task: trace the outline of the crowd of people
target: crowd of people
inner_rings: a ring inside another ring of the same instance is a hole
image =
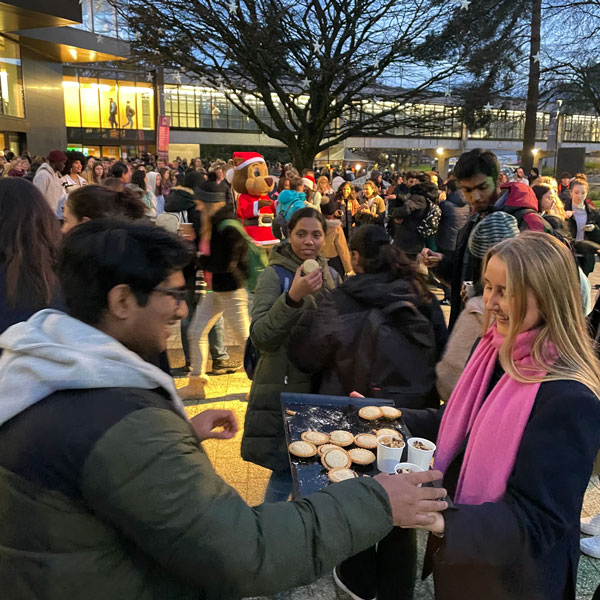
[[[600,247],[600,215],[589,198],[586,175],[562,173],[558,180],[517,169],[510,181],[492,152],[479,149],[464,153],[444,181],[437,172],[370,173],[361,185],[345,170],[278,167],[276,176],[255,174],[271,191],[256,197],[255,215],[267,208],[273,219],[241,215],[232,172],[261,163],[260,155],[225,161],[108,160],[55,149],[44,159],[5,156],[0,184],[0,507],[0,586],[6,598],[236,598],[277,593],[332,573],[337,586],[354,599],[402,600],[413,598],[417,572],[416,531],[429,532],[422,576],[433,574],[436,599],[574,599],[580,550],[600,559],[600,515],[580,520],[581,507],[600,446],[599,304],[589,281]],[[292,481],[280,399],[283,391],[392,400],[412,433],[437,445],[432,471],[355,478],[292,501]],[[204,398],[212,376],[242,368],[225,348],[225,323],[245,352],[244,366],[251,380],[241,448],[242,458],[272,471],[262,505],[252,508],[216,474],[201,445],[206,438],[231,439],[239,427],[228,410],[207,410],[189,420],[182,400]],[[166,345],[178,325],[187,364],[172,370]],[[258,245],[247,227],[272,227],[272,244]],[[176,376],[190,377],[186,387],[175,389]]]

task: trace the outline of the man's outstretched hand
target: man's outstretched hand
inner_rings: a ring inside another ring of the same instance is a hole
[[[436,514],[448,508],[447,502],[440,500],[448,495],[444,488],[424,487],[418,487],[418,485],[435,481],[442,479],[443,475],[438,471],[432,470],[430,471],[391,475],[383,474],[378,475],[374,478],[383,486],[387,493],[391,504],[394,525],[409,528],[426,528],[433,525],[436,521]]]
[[[207,409],[191,419],[191,424],[194,430],[201,441],[208,439],[232,439],[238,431],[238,424],[235,416],[231,411],[227,410]],[[212,431],[220,427],[224,428],[219,431]]]

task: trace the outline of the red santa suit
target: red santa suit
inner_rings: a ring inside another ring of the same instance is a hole
[[[259,196],[254,196],[247,193],[243,193],[238,197],[237,204],[237,216],[242,222],[247,232],[258,244],[265,245],[277,244],[280,240],[274,237],[272,232],[271,223],[275,216],[275,207],[273,203],[259,209],[259,200],[270,200],[266,194]],[[234,169],[242,169],[255,162],[264,162],[264,158],[257,153],[251,152],[234,153],[234,157],[242,157],[245,160]],[[262,226],[260,223],[260,215],[269,215],[272,219],[266,219]]]

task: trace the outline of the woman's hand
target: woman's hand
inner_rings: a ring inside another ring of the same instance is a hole
[[[302,264],[296,271],[294,279],[288,293],[292,301],[299,303],[304,298],[317,291],[322,287],[323,277],[321,270],[318,269],[307,275],[303,276],[302,273]]]
[[[443,535],[445,532],[445,522],[443,514],[440,512],[428,513],[433,518],[433,522],[428,525],[422,525],[417,527],[417,528],[426,530],[438,535]]]
[[[191,424],[196,434],[202,442],[207,439],[232,439],[238,431],[238,424],[235,416],[231,411],[227,410],[207,409],[190,420]],[[212,431],[218,427],[224,428],[219,431]]]

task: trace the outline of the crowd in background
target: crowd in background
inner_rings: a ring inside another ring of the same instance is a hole
[[[478,149],[463,154],[445,179],[434,171],[371,172],[357,180],[352,170],[271,165],[273,188],[259,203],[273,207],[273,243],[268,252],[254,244],[240,221],[230,175],[236,164],[228,160],[105,159],[56,149],[45,158],[15,157],[5,150],[0,181],[0,343],[0,500],[21,511],[17,496],[30,484],[55,494],[51,503],[37,497],[31,528],[35,558],[10,567],[43,590],[36,561],[52,563],[63,530],[75,532],[66,545],[94,556],[84,576],[107,596],[143,585],[179,598],[198,590],[218,598],[274,592],[312,580],[332,569],[336,584],[356,599],[412,599],[417,574],[416,529],[430,532],[423,573],[434,573],[438,598],[565,598],[574,596],[581,531],[593,536],[581,540],[581,550],[600,559],[600,515],[580,521],[581,504],[600,442],[600,363],[588,327],[599,314],[589,280],[600,249],[600,216],[590,199],[586,175],[563,173],[557,180],[518,168],[509,178],[492,152]],[[445,474],[443,493],[415,485],[441,476],[434,470],[402,485],[403,475],[342,483],[346,497],[333,486],[311,498],[283,504],[293,491],[279,395],[285,391],[391,400],[413,433],[437,444],[434,467]],[[238,427],[224,411],[188,425],[181,399],[204,399],[210,376],[240,369],[225,348],[224,322],[251,358],[244,366],[252,380],[241,448],[242,458],[272,471],[262,507],[253,511],[212,471],[200,444],[217,425],[233,436]],[[176,372],[170,368],[165,340],[179,322],[186,364]],[[0,529],[0,547],[21,545],[19,529],[5,523]],[[15,372],[28,380],[25,400],[5,402],[17,387]],[[65,574],[48,566],[46,577],[61,590]],[[122,571],[105,566],[106,547],[114,551]],[[399,506],[415,506],[427,501],[428,510],[400,514]],[[188,386],[176,390],[171,376],[189,376]],[[40,443],[25,452],[21,442],[32,434]],[[74,521],[55,528],[46,525],[67,516]],[[71,414],[72,393],[85,398]],[[317,269],[304,272],[309,259],[317,262]],[[293,543],[305,558],[299,568]],[[45,535],[43,552],[35,544]],[[450,307],[448,323],[441,305]],[[203,514],[194,513],[198,497]]]

